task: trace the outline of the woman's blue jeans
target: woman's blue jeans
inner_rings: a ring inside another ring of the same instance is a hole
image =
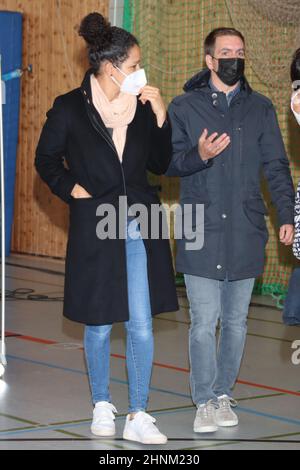
[[[153,352],[154,348],[152,319],[147,268],[147,257],[143,240],[140,233],[136,220],[128,217],[127,225],[126,253],[130,320],[125,325],[127,337],[126,359],[129,383],[129,413],[147,410],[153,361]],[[87,364],[93,404],[102,401],[111,402],[109,387],[110,377],[110,338],[113,325],[95,326],[86,325],[84,336],[84,347]]]

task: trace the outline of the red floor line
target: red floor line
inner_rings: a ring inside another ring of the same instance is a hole
[[[268,390],[272,391],[286,394],[294,396],[300,397],[300,393],[299,392],[295,392],[288,390],[268,386],[245,381],[239,379],[237,383],[243,385],[247,385],[256,388]]]
[[[5,335],[8,337],[10,336],[14,336],[18,339],[20,339],[28,341],[42,344],[46,344],[50,345],[59,344],[58,342],[34,337],[22,335],[18,335],[15,333],[10,332],[6,331]]]
[[[27,341],[34,342],[42,344],[53,345],[58,344],[60,344],[54,341],[46,340],[45,340],[28,336],[20,336],[19,338]]]
[[[293,391],[274,387],[269,386],[241,380],[238,380],[237,383],[241,385],[246,385],[255,388],[277,392],[289,395],[294,396],[300,397],[300,392]],[[59,343],[59,342],[37,338],[29,336],[17,335],[16,333],[8,332],[7,330],[6,335],[13,336],[17,339],[21,339],[27,341],[43,344],[54,345]],[[177,371],[177,372],[190,373],[189,369],[176,367],[171,365],[154,362],[154,366],[165,369]],[[126,360],[126,357],[124,355],[112,354],[111,356],[118,359]]]

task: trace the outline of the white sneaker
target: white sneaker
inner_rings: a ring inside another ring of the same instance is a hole
[[[196,416],[194,423],[194,433],[213,433],[218,430],[218,426],[216,420],[216,408],[212,400],[207,403],[208,404],[200,405],[198,408]]]
[[[126,422],[124,430],[123,437],[126,440],[139,442],[146,445],[157,444],[166,444],[168,440],[166,436],[161,433],[155,425],[156,419],[144,412],[138,412],[135,416],[133,420],[130,420],[130,415],[127,416]]]
[[[102,437],[109,437],[114,436],[116,432],[115,425],[115,414],[113,414],[118,412],[115,407],[111,403],[105,402],[98,402],[95,406],[93,413],[93,421],[91,427],[91,432],[95,435]]]
[[[232,410],[232,406],[237,406],[237,403],[231,398],[226,395],[224,395],[218,398],[218,406],[219,406],[216,411],[216,418],[218,426],[223,427],[233,427],[238,425],[239,424],[239,420],[237,416]]]

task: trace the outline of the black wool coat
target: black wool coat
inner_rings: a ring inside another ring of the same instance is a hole
[[[165,173],[171,160],[171,129],[168,119],[162,128],[158,127],[150,104],[143,105],[138,101],[135,117],[128,127],[126,144],[121,164],[109,131],[104,124],[92,101],[89,70],[86,74],[81,87],[56,98],[52,107],[47,113],[47,119],[42,130],[36,151],[35,166],[40,176],[47,184],[53,193],[69,205],[69,227],[66,258],[63,315],[71,320],[90,325],[101,325],[128,321],[130,316],[128,304],[126,257],[126,240],[120,238],[101,240],[96,233],[96,226],[102,218],[95,214],[99,205],[109,203],[116,207],[117,227],[119,222],[118,216],[119,196],[127,196],[129,206],[136,203],[143,204],[149,208],[154,204],[161,204],[157,193],[158,187],[151,186],[147,179],[147,170],[159,175]],[[169,239],[160,239],[143,238],[146,250],[149,287],[152,315],[179,310]],[[92,198],[76,199],[71,196],[72,189],[77,182],[91,194]]]
[[[288,160],[273,104],[268,98],[252,90],[245,77],[241,81],[241,90],[232,100],[229,107],[225,94],[211,89],[209,83],[211,72],[206,68],[190,80],[184,87],[186,93],[174,99],[170,105],[169,110],[173,133],[173,157],[166,175],[181,177],[181,187],[180,200],[182,207],[188,203],[195,214],[197,204],[204,205],[204,229],[200,227],[204,235],[204,247],[198,250],[186,250],[186,239],[178,240],[176,267],[179,272],[222,281],[228,276],[229,280],[239,280],[257,277],[263,273],[265,261],[265,249],[268,239],[268,232],[265,217],[268,213],[261,192],[262,175],[266,178],[273,202],[277,210],[279,225],[294,224],[294,211],[295,193]],[[210,135],[216,131],[220,135],[226,132],[231,137],[231,143],[221,154],[206,164],[201,160],[198,150],[198,141],[205,128]]]

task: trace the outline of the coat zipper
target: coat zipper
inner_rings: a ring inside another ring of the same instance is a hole
[[[240,139],[239,138],[240,142],[239,154],[240,156],[240,162],[242,165],[242,127],[239,127]]]
[[[124,196],[127,197],[127,192],[125,176],[123,167],[122,163],[119,158],[116,148],[111,138],[107,132],[101,127],[96,118],[92,111],[91,113],[87,105],[87,104],[86,104],[87,112],[88,115],[91,123],[94,128],[97,132],[99,134],[103,137],[114,152],[116,155],[118,159],[118,161],[120,165],[122,176],[123,186],[124,192]],[[88,100],[88,105],[90,105],[90,103]]]
[[[119,158],[119,156],[116,149],[114,144],[110,140],[109,136],[107,136],[106,137],[105,132],[106,131],[98,130],[98,123],[97,121],[97,125],[93,123],[92,122],[93,126],[98,133],[103,136],[112,149],[116,155],[118,159],[119,164],[121,169],[123,183],[124,195],[127,196],[127,191],[125,178],[124,171],[122,163]],[[96,119],[93,114],[93,120],[95,119],[96,121]]]
[[[99,135],[100,135],[104,138],[110,147],[114,152],[119,162],[121,171],[123,184],[124,194],[128,204],[127,196],[127,192],[126,183],[123,165],[119,158],[119,156],[113,141],[106,129],[101,126],[93,112],[89,108],[91,105],[89,98],[86,98],[87,95],[85,91],[81,89],[82,93],[86,96],[83,97],[89,119],[93,127]],[[125,268],[126,286],[128,282],[127,277],[127,269],[126,256],[125,254],[124,270]],[[124,249],[126,254],[126,240],[124,240]],[[127,302],[129,305],[129,301],[127,297]],[[128,319],[129,317],[129,309],[128,311]],[[125,148],[124,151],[125,154]],[[127,144],[127,139],[126,142]],[[125,147],[126,149],[126,144]]]

